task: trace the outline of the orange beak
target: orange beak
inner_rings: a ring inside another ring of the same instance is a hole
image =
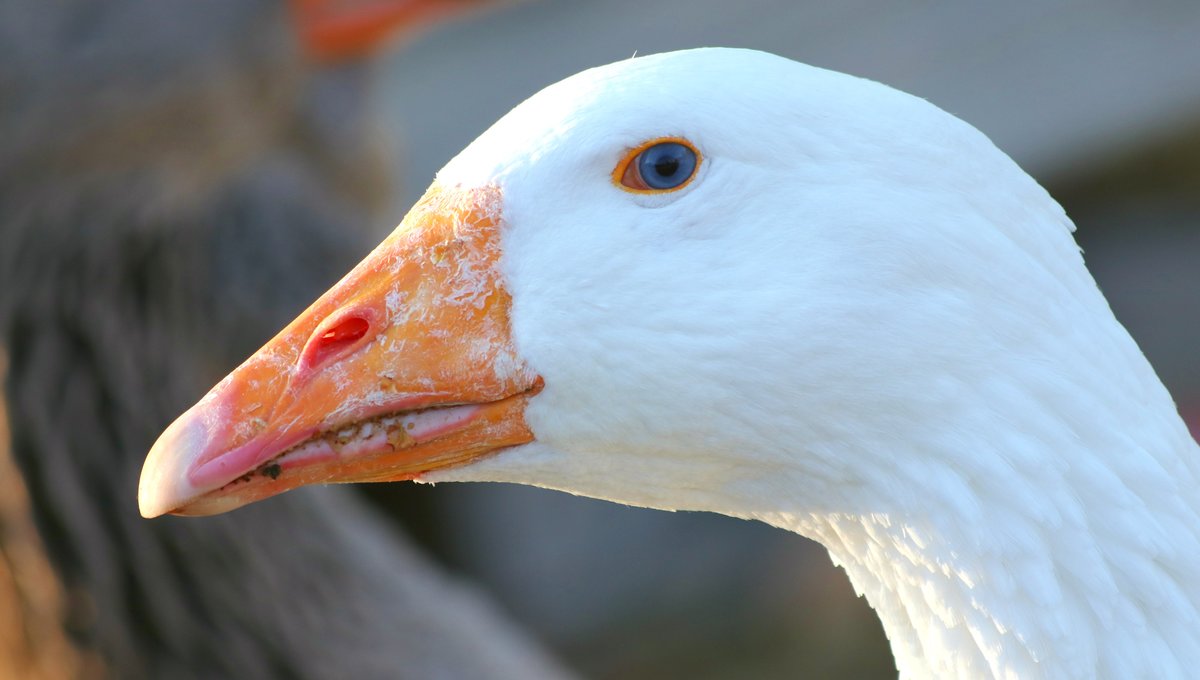
[[[220,513],[306,484],[412,479],[429,470],[462,464],[495,450],[533,441],[524,419],[524,405],[541,387],[541,379],[524,365],[513,346],[509,321],[510,299],[499,272],[501,195],[498,189],[443,189],[435,185],[416,205],[395,232],[349,274],[175,422],[153,446],[144,465],[139,490],[141,513],[149,518],[165,513],[196,515]]]
[[[485,4],[482,0],[290,0],[290,7],[300,40],[306,52],[317,60],[336,61],[364,56],[393,38],[413,33],[422,28],[461,14],[470,9]]]

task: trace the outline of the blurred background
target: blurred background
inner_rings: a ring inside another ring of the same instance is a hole
[[[881,81],[929,100],[981,129],[1056,196],[1075,222],[1087,262],[1119,318],[1139,342],[1194,428],[1200,427],[1200,40],[1200,5],[1190,0],[914,3],[681,0],[544,0],[505,4],[412,34],[377,59],[368,75],[311,90],[318,127],[337,139],[358,138],[345,128],[369,124],[375,132],[376,174],[353,164],[338,178],[313,182],[372,189],[372,216],[355,218],[367,235],[350,250],[388,233],[441,166],[506,111],[542,87],[580,70],[638,54],[709,45],[751,47]],[[820,547],[790,534],[720,516],[645,511],[516,486],[392,484],[361,490],[453,575],[479,585],[509,618],[574,673],[593,678],[664,678],[894,677],[895,671],[877,620]],[[246,322],[246,286],[269,285],[260,276],[234,282],[217,276],[213,327],[229,331],[231,346],[248,351],[271,334],[271,328]],[[354,87],[372,90],[371,116],[346,114],[340,103]],[[220,373],[236,363],[233,350],[213,362],[209,372]],[[291,316],[301,301],[279,300],[275,319]],[[230,138],[253,133],[231,122]],[[267,88],[261,83],[247,89],[247,97]],[[288,244],[286,229],[271,243]],[[242,220],[262,213],[241,211]]]

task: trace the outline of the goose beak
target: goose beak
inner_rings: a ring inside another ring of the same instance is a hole
[[[481,0],[289,0],[295,30],[306,53],[319,61],[333,62],[363,57],[395,38],[414,33],[425,27],[464,13],[472,8],[486,4]]]
[[[513,346],[509,323],[510,298],[499,275],[501,200],[499,189],[444,189],[433,186],[391,236],[326,294],[166,429],[147,455],[138,490],[142,516],[217,514],[306,484],[413,479],[427,471],[466,463],[488,453],[534,439],[524,420],[524,405],[541,388],[541,379],[526,368]]]

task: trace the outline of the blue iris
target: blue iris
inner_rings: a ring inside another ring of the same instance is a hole
[[[638,168],[641,178],[649,188],[663,190],[679,187],[691,177],[695,170],[697,162],[696,152],[687,146],[676,142],[664,142],[650,147],[641,152],[637,158]]]

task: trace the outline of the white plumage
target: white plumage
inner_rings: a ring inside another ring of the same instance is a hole
[[[315,480],[404,479],[520,482],[646,507],[711,511],[762,521],[818,540],[879,612],[903,677],[1091,678],[1186,677],[1200,667],[1200,454],[1151,367],[1116,320],[1086,269],[1062,208],[981,133],[928,103],[881,85],[748,50],[710,49],[637,58],[581,73],[537,94],[496,124],[440,171],[435,190],[367,261],[170,428],[153,448],[142,477],[143,513],[220,511]],[[698,171],[679,191],[633,193],[622,188],[621,158],[662,138],[682,139],[700,152]],[[366,441],[361,423],[387,413],[445,414],[466,403],[441,433]],[[471,331],[469,306],[504,322]],[[320,455],[288,457],[300,442]]]
[[[537,441],[465,467],[428,474],[427,480],[518,481],[645,507],[714,511],[763,521],[813,538],[827,547],[882,618],[903,677],[1185,677],[1200,666],[1199,454],[1155,373],[1111,312],[1084,265],[1065,213],[1038,185],[976,130],[928,103],[875,83],[750,51],[715,49],[643,57],[587,71],[544,90],[497,123],[438,174],[441,185],[499,183],[510,230],[504,244],[517,346],[547,385],[527,411]],[[693,185],[666,196],[633,196],[613,190],[607,176],[618,150],[664,134],[686,137],[706,159]]]

